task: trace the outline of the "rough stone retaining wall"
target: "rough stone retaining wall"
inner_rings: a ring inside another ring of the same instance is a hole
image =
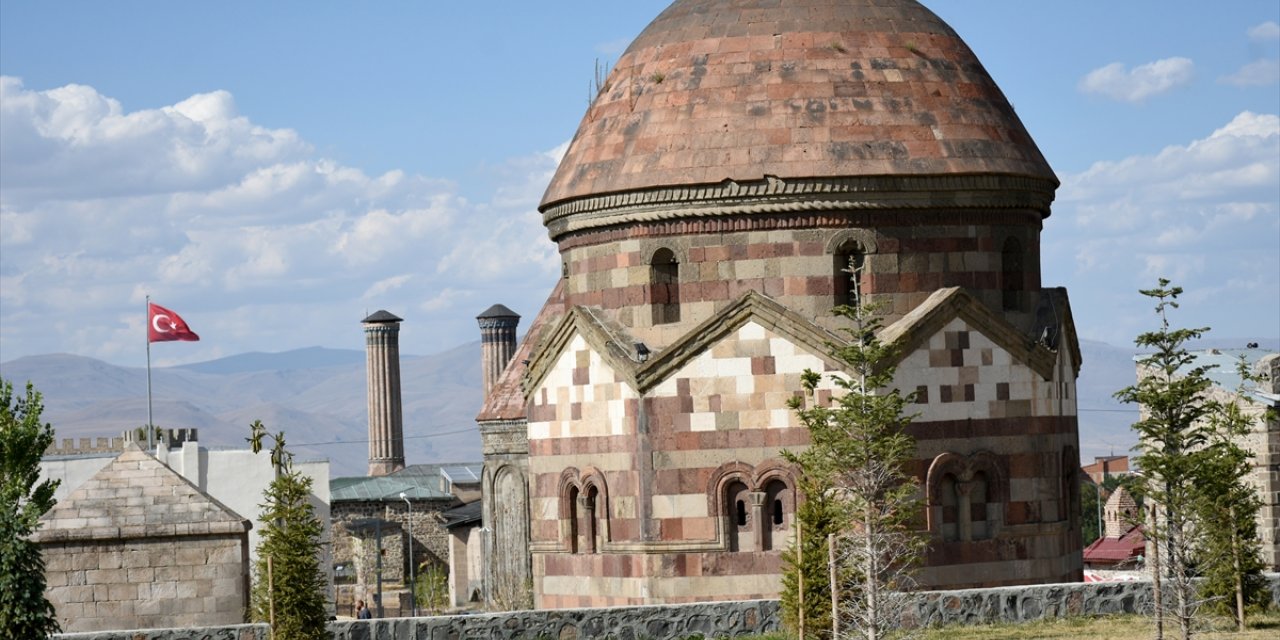
[[[752,635],[779,629],[779,602],[763,600],[693,604],[585,609],[522,611],[497,614],[447,616],[335,622],[328,626],[335,640],[457,640],[469,638],[584,640],[609,638],[619,640],[681,640],[697,634],[710,638]],[[911,621],[928,625],[1018,622],[1057,617],[1143,612],[1150,603],[1150,582],[1123,583],[1078,583],[930,592],[921,593]],[[167,629],[65,634],[53,637],[65,640],[269,640],[266,624],[207,628]],[[1274,603],[1280,604],[1280,574],[1268,574]]]

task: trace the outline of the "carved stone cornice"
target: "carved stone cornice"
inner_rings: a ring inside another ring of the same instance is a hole
[[[936,176],[860,176],[833,178],[781,179],[773,177],[747,182],[726,181],[722,183],[696,186],[648,189],[591,196],[557,203],[542,209],[544,223],[553,239],[582,230],[627,224],[702,217],[806,213],[840,210],[907,210],[938,209],[1031,210],[1048,217],[1056,185],[1051,180],[1022,176],[996,175],[940,175]]]

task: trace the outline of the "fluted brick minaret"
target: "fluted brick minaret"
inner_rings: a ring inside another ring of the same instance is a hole
[[[369,476],[381,476],[403,469],[405,464],[400,371],[398,338],[400,318],[384,310],[379,310],[362,321],[366,339],[367,375],[369,430]]]
[[[487,398],[493,386],[515,353],[517,345],[516,332],[520,316],[508,308],[496,303],[477,317],[478,323],[481,330],[483,382],[484,397]]]

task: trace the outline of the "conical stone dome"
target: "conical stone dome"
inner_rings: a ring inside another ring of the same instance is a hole
[[[618,222],[612,219],[584,220],[623,205],[633,208],[645,198],[618,196],[640,191],[731,184],[726,192],[700,191],[660,198],[666,202],[729,198],[745,190],[754,197],[776,195],[794,199],[814,194],[864,194],[884,190],[884,178],[907,178],[898,189],[942,192],[966,189],[974,176],[1002,176],[1006,201],[1014,189],[1026,204],[1046,214],[1057,179],[998,87],[969,48],[946,23],[914,0],[677,0],[635,39],[613,68],[583,120],[541,203],[553,238],[569,230]],[[920,184],[920,178],[952,177],[952,185]],[[877,185],[858,184],[856,178],[881,177]],[[873,200],[865,195],[845,200]]]

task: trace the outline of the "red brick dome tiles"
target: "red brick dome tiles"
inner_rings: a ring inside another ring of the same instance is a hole
[[[931,11],[911,0],[678,0],[657,17],[618,60],[582,122],[542,200],[542,210],[582,197],[657,188],[758,181],[770,176],[782,179],[884,176],[902,177],[1004,175],[1043,181],[1051,194],[1057,179],[998,87],[960,37]]]

